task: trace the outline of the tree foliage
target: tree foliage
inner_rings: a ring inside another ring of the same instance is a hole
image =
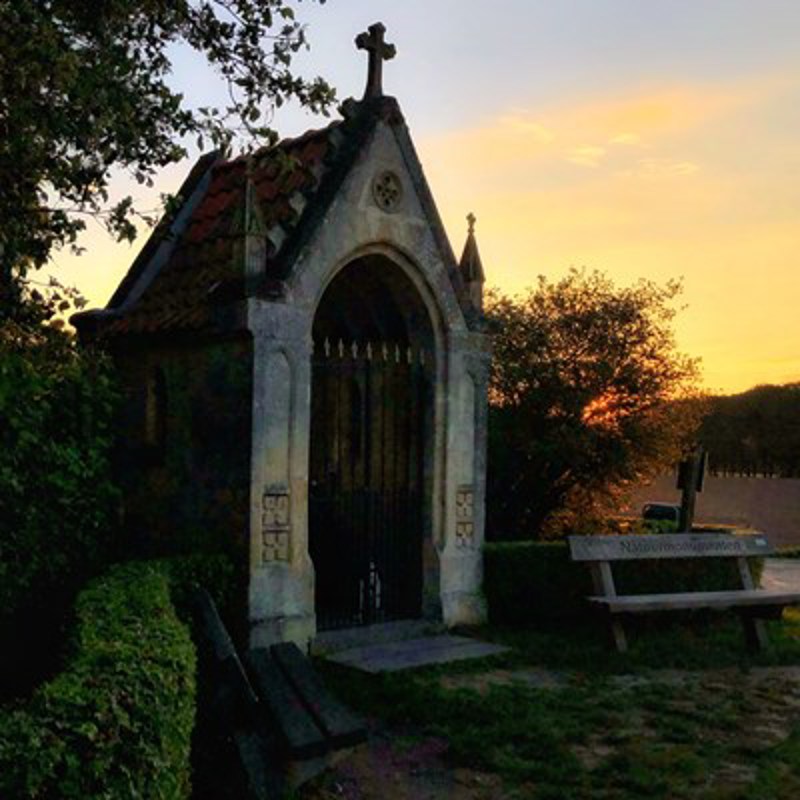
[[[304,80],[291,72],[292,56],[306,44],[306,36],[288,0],[0,0],[0,311],[8,313],[19,306],[23,296],[21,281],[29,270],[45,264],[53,248],[73,244],[89,216],[99,218],[119,239],[133,239],[137,210],[129,196],[110,206],[109,179],[112,169],[127,170],[141,183],[150,184],[158,169],[185,157],[184,137],[195,136],[202,148],[205,140],[218,147],[226,147],[238,132],[269,142],[276,134],[261,122],[271,109],[293,98],[314,111],[326,111],[334,93],[322,79]],[[200,53],[228,85],[230,101],[225,108],[192,108],[168,82],[176,47],[182,44]]]
[[[491,538],[525,538],[552,535],[576,525],[585,525],[613,502],[624,487],[674,462],[691,439],[699,420],[701,406],[689,400],[696,394],[697,363],[677,350],[672,327],[680,284],[672,281],[663,287],[644,280],[631,287],[617,288],[603,273],[574,270],[557,283],[540,277],[537,286],[521,297],[491,293],[486,311],[493,335],[493,362],[490,389],[487,527]]]
[[[119,495],[110,479],[111,425],[116,393],[108,361],[100,354],[77,348],[74,338],[52,323],[55,315],[75,305],[74,295],[56,286],[38,291],[24,303],[28,315],[24,321],[0,321],[0,640],[15,643],[6,650],[0,670],[0,686],[7,690],[22,671],[23,681],[31,678],[29,663],[40,669],[52,664],[53,639],[71,597],[83,581],[101,567],[109,555]]]
[[[800,383],[779,386],[769,385],[758,386],[737,395],[715,397],[710,400],[710,414],[704,419],[700,434],[700,440],[709,453],[709,464],[712,471],[746,475],[765,475],[796,478],[800,477]]]

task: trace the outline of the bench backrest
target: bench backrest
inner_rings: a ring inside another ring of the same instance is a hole
[[[572,561],[593,562],[652,559],[670,559],[712,557],[757,557],[771,554],[773,550],[764,534],[748,534],[703,533],[695,534],[612,535],[584,536],[568,536]]]

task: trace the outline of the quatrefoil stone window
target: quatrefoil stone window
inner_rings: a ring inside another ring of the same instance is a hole
[[[386,212],[392,212],[397,210],[403,192],[402,185],[399,178],[394,172],[389,171],[385,171],[378,174],[373,181],[373,196],[375,201],[379,208]]]

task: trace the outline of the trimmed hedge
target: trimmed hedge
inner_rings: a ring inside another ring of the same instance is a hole
[[[51,798],[137,798],[170,799],[190,796],[190,745],[195,713],[195,653],[187,627],[178,620],[170,595],[170,566],[164,562],[119,565],[81,591],[76,606],[77,625],[74,652],[64,671],[37,690],[27,704],[0,711],[0,797]]]
[[[151,562],[166,571],[170,579],[171,597],[182,618],[188,619],[190,615],[188,608],[193,591],[201,587],[207,590],[223,615],[235,600],[236,583],[233,564],[226,554],[202,554],[172,557]]]
[[[571,562],[567,542],[522,541],[486,544],[484,550],[484,589],[490,622],[495,624],[522,623],[554,623],[585,616],[587,611],[586,596],[594,593],[589,570],[585,564]],[[717,591],[742,588],[735,559],[691,559],[617,562],[612,566],[618,592],[631,594],[690,591]],[[754,560],[754,577],[759,578],[763,561]]]
[[[73,339],[45,325],[22,328],[6,320],[0,327],[0,569],[0,642],[14,642],[0,656],[0,696],[24,693],[58,664],[49,657],[56,651],[66,617],[63,611],[70,609],[81,586],[104,570],[116,542],[115,527],[120,496],[109,478],[113,435],[112,414],[117,395],[108,360],[99,353],[77,349]]]

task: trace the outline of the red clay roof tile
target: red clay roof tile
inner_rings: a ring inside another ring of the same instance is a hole
[[[312,197],[327,171],[326,160],[332,152],[330,135],[341,123],[336,122],[324,129],[309,131],[297,138],[284,140],[273,148],[265,148],[250,155],[216,163],[211,167],[210,182],[186,223],[167,261],[135,304],[121,316],[110,320],[103,327],[104,334],[113,335],[204,327],[212,317],[210,293],[221,284],[243,279],[242,248],[236,244],[245,232],[237,229],[237,219],[244,214],[249,169],[259,211],[266,230],[279,223],[287,237],[302,218],[288,200],[298,191]],[[273,242],[267,241],[269,259],[279,257]]]

